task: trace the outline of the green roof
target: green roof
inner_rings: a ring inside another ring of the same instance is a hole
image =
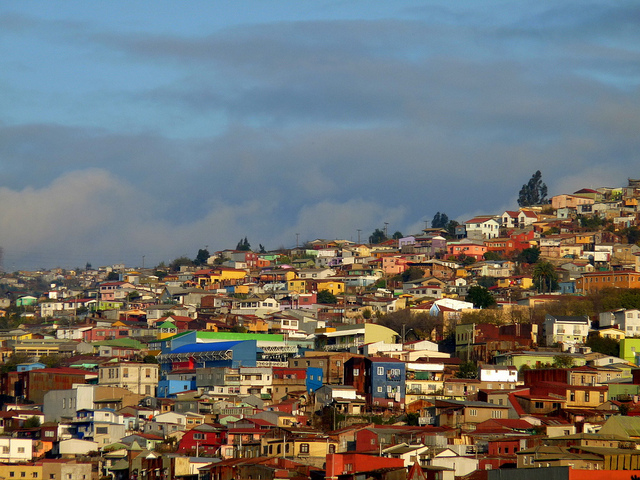
[[[271,334],[249,333],[223,332],[215,332],[197,331],[196,335],[198,339],[219,340],[255,340],[262,341],[283,342],[285,337],[281,334]]]
[[[138,349],[142,349],[147,346],[137,340],[130,338],[122,338],[120,339],[116,339],[97,342],[92,342],[93,345],[104,346],[124,347]]]
[[[165,329],[177,329],[177,328],[174,323],[173,323],[169,321],[165,321],[160,325],[156,325],[156,328]]]

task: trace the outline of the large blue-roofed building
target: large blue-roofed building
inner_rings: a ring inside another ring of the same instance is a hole
[[[229,367],[236,368],[242,366],[255,367],[261,350],[257,346],[256,340],[248,340],[244,341],[228,341],[197,343],[190,343],[178,346],[167,352],[162,352],[158,357],[162,372],[169,372],[175,369],[192,369],[206,367]]]

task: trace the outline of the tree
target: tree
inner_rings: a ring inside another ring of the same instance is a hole
[[[487,251],[483,256],[485,260],[492,261],[498,261],[503,260],[502,256],[497,252],[495,251]]]
[[[496,285],[497,283],[495,277],[491,276],[482,276],[477,279],[477,281],[478,285],[487,289],[492,287]]]
[[[29,428],[29,429],[33,428],[37,428],[41,426],[40,418],[36,416],[32,416],[32,417],[27,418],[24,423],[24,428]]]
[[[118,281],[120,278],[119,274],[117,272],[111,271],[107,274],[106,281]]]
[[[142,360],[144,362],[142,363],[151,364],[156,364],[158,363],[157,359],[155,355],[145,355]]]
[[[403,282],[406,282],[419,279],[424,277],[424,271],[421,269],[417,267],[410,267],[402,273],[401,276]]]
[[[431,228],[439,228],[443,229],[447,228],[449,221],[449,220],[448,216],[444,213],[437,212],[434,216],[431,222]]]
[[[62,357],[56,354],[49,354],[51,355],[46,355],[42,356],[39,358],[39,362],[43,364],[48,368],[57,368],[61,366],[62,366]]]
[[[562,355],[557,355],[553,357],[553,366],[557,368],[571,368],[573,365],[574,361],[572,357],[568,355],[564,354],[560,354]]]
[[[259,253],[264,254],[266,254],[267,253],[264,246],[261,244],[259,244]]]
[[[459,224],[460,223],[455,220],[451,220],[446,224],[446,229],[448,233],[451,237],[455,237],[456,233],[455,232],[457,226],[458,228]]]
[[[186,256],[182,256],[175,259],[170,263],[169,268],[173,271],[177,271],[183,266],[193,266],[193,261],[187,257]]]
[[[338,300],[336,296],[328,290],[322,290],[318,292],[317,297],[317,302],[321,304],[337,304]]]
[[[459,370],[456,374],[456,378],[472,379],[476,379],[478,377],[478,373],[477,366],[474,362],[469,361],[461,364]]]
[[[604,218],[603,218],[596,214],[596,215],[587,216],[579,215],[578,218],[581,227],[593,230],[595,230],[604,225]]]
[[[206,264],[210,255],[209,251],[205,248],[206,249],[199,249],[196,258],[195,258],[193,263],[198,266]]]
[[[434,329],[442,323],[437,318],[427,313],[422,313],[414,314],[408,309],[401,309],[391,313],[382,315],[377,319],[376,323],[391,329],[400,334],[404,332],[407,337],[411,330],[417,338],[431,340],[431,335]]]
[[[387,240],[385,233],[381,230],[377,228],[372,234],[369,238],[369,243],[372,244],[378,244],[383,242]]]
[[[236,250],[241,251],[250,251],[251,247],[249,242],[246,236],[237,243]]]
[[[397,231],[392,235],[392,239],[397,240],[402,239],[404,235],[399,231]]]
[[[607,337],[603,337],[597,332],[594,334],[589,336],[586,342],[586,346],[590,347],[592,351],[615,357],[619,357],[620,351],[620,346],[619,341],[612,338]]]
[[[467,293],[466,300],[473,303],[475,308],[487,308],[492,306],[496,304],[495,298],[491,294],[488,289],[484,287],[479,285],[474,286],[470,287]]]
[[[519,253],[517,257],[517,261],[524,262],[529,264],[533,264],[537,262],[540,256],[540,249],[537,247],[531,247],[523,250]]]
[[[554,266],[550,262],[544,261],[540,261],[534,266],[533,275],[534,284],[537,290],[542,293],[554,291],[558,289],[558,277]]]
[[[547,187],[541,180],[542,176],[540,171],[538,169],[532,176],[528,183],[523,185],[519,193],[518,201],[518,205],[522,207],[536,205],[546,203]]]

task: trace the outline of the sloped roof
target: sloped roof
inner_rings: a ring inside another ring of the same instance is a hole
[[[599,431],[599,433],[603,435],[608,434],[618,435],[627,438],[640,438],[640,417],[618,416],[611,416]]]

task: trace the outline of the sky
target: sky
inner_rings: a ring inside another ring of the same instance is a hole
[[[377,228],[416,234],[440,211],[459,221],[516,208],[518,191],[539,169],[550,196],[586,188],[626,186],[628,178],[640,178],[640,28],[640,1],[394,1],[137,1],[7,1],[0,2],[0,242],[3,270],[110,265],[151,266],[185,255],[193,259],[202,247],[212,252],[233,247],[246,236],[253,248],[278,249],[318,238],[364,240]]]

